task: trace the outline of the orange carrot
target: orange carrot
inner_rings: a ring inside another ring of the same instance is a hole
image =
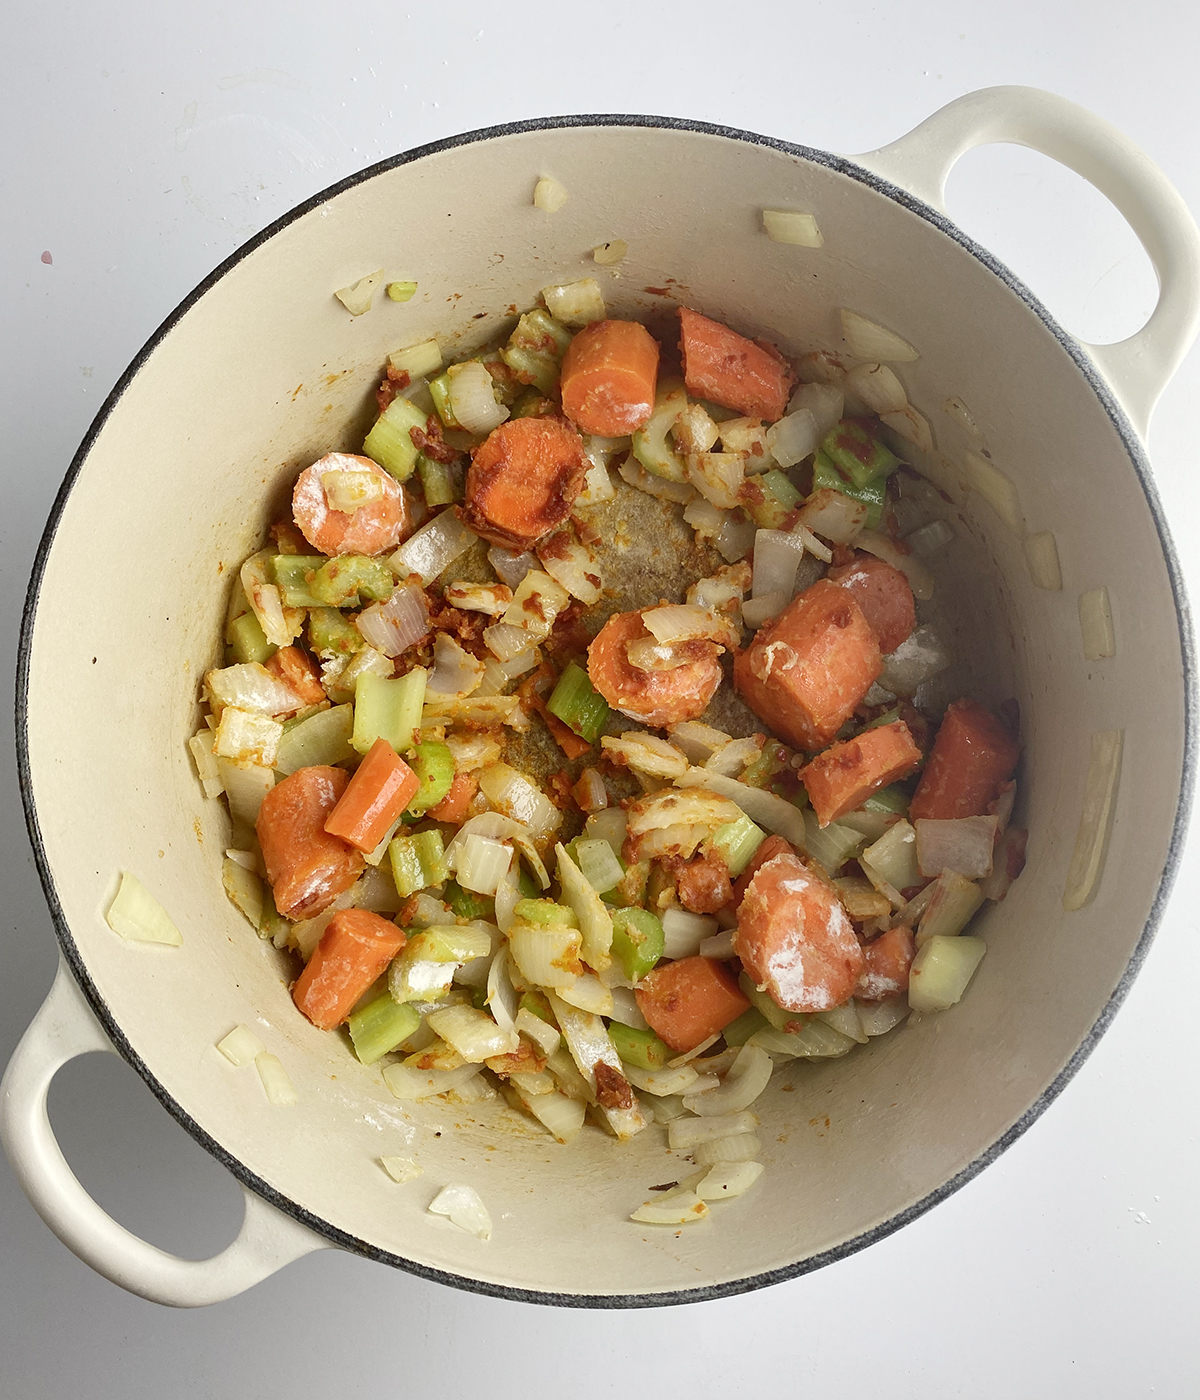
[[[718,647],[711,641],[700,639],[682,645],[695,648],[695,658],[672,670],[646,671],[633,666],[627,656],[627,643],[651,636],[638,611],[613,615],[593,640],[588,650],[588,672],[591,683],[610,705],[644,724],[659,726],[698,718],[705,711],[722,678]]]
[[[855,995],[865,1001],[878,1001],[901,994],[907,990],[909,982],[909,972],[916,950],[913,935],[907,927],[899,925],[890,929],[864,948],[865,969],[856,988]]]
[[[1001,719],[977,701],[961,699],[948,707],[910,807],[910,819],[953,819],[987,814],[988,806],[995,800],[1002,784],[1013,776],[1020,754],[1020,746]]]
[[[288,646],[280,649],[266,662],[266,669],[275,674],[295,691],[306,707],[323,703],[327,698],[314,662],[309,655],[296,646]]]
[[[335,912],[293,990],[293,1000],[302,1013],[317,1027],[330,1031],[346,1018],[359,998],[367,991],[405,944],[407,936],[395,924],[368,910],[351,908]]]
[[[460,771],[455,775],[448,793],[442,801],[426,811],[425,817],[434,821],[458,825],[466,820],[471,803],[478,789],[478,779],[472,774]]]
[[[739,906],[747,888],[760,867],[778,855],[785,854],[796,856],[795,848],[784,837],[770,833],[760,845],[742,874],[734,884],[732,902],[735,910]]]
[[[400,758],[387,740],[379,737],[364,757],[334,809],[325,822],[325,830],[367,854],[374,850],[417,792],[420,782],[413,770]]]
[[[344,770],[323,765],[299,769],[265,794],[255,826],[278,912],[290,919],[307,919],[322,912],[359,877],[364,863],[360,853],[324,830],[325,821],[335,808],[349,780]]]
[[[584,432],[611,437],[624,436],[641,427],[650,417],[654,404],[660,347],[644,326],[637,322],[613,320],[590,323],[576,334],[564,356],[561,375],[562,411]]]
[[[749,1008],[750,1003],[738,987],[732,973],[720,962],[697,955],[658,965],[643,980],[635,992],[637,1003],[650,1028],[671,1048],[682,1054],[719,1032]]]
[[[831,740],[882,671],[879,643],[852,592],[821,579],[792,601],[773,623],[760,629],[750,647],[736,658],[734,669],[735,686],[752,709],[784,740],[811,752]]]
[[[869,730],[847,741],[835,744],[815,757],[799,772],[821,827],[855,810],[876,790],[911,773],[921,761],[921,753],[904,722],[898,721]]]
[[[902,573],[884,561],[864,553],[859,553],[852,563],[832,567],[827,574],[829,581],[848,589],[855,597],[866,618],[878,637],[880,651],[885,655],[895,650],[911,633],[915,625],[915,605],[910,585]]]
[[[293,493],[293,514],[296,525],[313,548],[326,555],[353,554],[374,555],[397,545],[408,527],[407,505],[402,487],[384,470],[367,457],[335,453],[322,458],[299,475]],[[359,506],[352,514],[333,509],[329,505],[322,480],[326,472],[370,473],[376,480],[382,493],[376,500]]]
[[[762,342],[753,342],[723,325],[687,308],[680,308],[681,347],[687,392],[743,414],[772,422],[781,418],[786,410],[793,378],[790,368],[774,347]]]
[[[785,1010],[809,1013],[828,1009],[846,1002],[852,996],[866,964],[850,921],[834,889],[793,855],[778,855],[759,868],[741,900],[733,947],[749,975]]]
[[[590,752],[593,745],[573,732],[569,727],[550,712],[542,700],[537,707],[551,734],[562,749],[567,759],[572,760]]]
[[[467,526],[486,539],[504,547],[524,550],[565,521],[583,485],[587,465],[579,433],[559,418],[529,417],[509,420],[495,429],[475,451],[466,482],[466,504],[460,512]]]

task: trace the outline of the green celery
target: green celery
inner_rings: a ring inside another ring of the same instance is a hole
[[[491,936],[485,928],[444,924],[410,933],[405,951],[411,953],[413,960],[443,963],[463,963],[491,954]]]
[[[645,898],[650,867],[648,862],[639,862],[627,867],[624,875],[620,883],[601,897],[608,904],[623,907],[633,907],[641,904]]]
[[[416,466],[426,501],[430,507],[434,507],[452,504],[462,499],[461,481],[456,479],[456,474],[450,465],[427,457],[423,453],[418,456]]]
[[[880,527],[886,496],[886,479],[879,478],[861,487],[856,486],[845,477],[825,453],[819,450],[814,459],[813,480],[814,492],[823,489],[834,489],[868,506],[866,528],[876,529]]]
[[[866,810],[891,814],[907,814],[910,801],[909,794],[898,784],[892,784],[875,791],[862,805]]]
[[[282,941],[291,926],[289,921],[279,914],[276,907],[270,882],[265,880],[262,886],[263,906],[258,925],[258,933],[261,938],[274,940],[278,938]]]
[[[748,477],[738,496],[744,508],[760,529],[786,529],[789,518],[802,500],[801,494],[782,471],[775,469],[759,475]]]
[[[723,1034],[727,1047],[740,1047],[758,1031],[766,1027],[769,1023],[760,1011],[752,1005],[748,1010],[724,1028]]]
[[[861,732],[888,725],[897,721],[900,717],[899,707],[894,707],[862,726]]]
[[[365,755],[380,736],[384,738],[401,754],[412,751],[420,725],[427,672],[421,668],[414,668],[398,679],[387,679],[366,670],[357,679],[354,704],[354,727],[351,742],[356,751]]]
[[[253,663],[264,664],[278,649],[268,642],[256,617],[251,611],[231,620],[226,629],[226,637],[236,661],[240,663]]]
[[[508,345],[500,352],[503,360],[520,383],[534,388],[542,395],[552,394],[558,386],[560,370],[558,359],[550,354],[520,346]]]
[[[886,477],[900,465],[900,461],[877,436],[869,420],[845,418],[829,431],[821,443],[821,450],[841,474],[859,488]]]
[[[518,1003],[518,1010],[525,1010],[547,1024],[557,1027],[557,1023],[547,996],[539,990],[535,989],[526,991],[522,994]]]
[[[357,1058],[364,1064],[373,1064],[384,1055],[394,1050],[417,1031],[421,1018],[413,1006],[397,1002],[386,992],[351,1014],[348,1020],[349,1030]]]
[[[650,1030],[639,1030],[614,1021],[608,1027],[609,1036],[621,1060],[648,1071],[663,1069],[675,1053]]]
[[[411,437],[411,429],[426,430],[428,416],[410,400],[398,396],[394,398],[378,419],[363,443],[363,452],[398,481],[403,482],[410,477],[415,467],[418,450]]]
[[[306,608],[322,606],[322,600],[312,595],[307,576],[314,574],[328,562],[324,556],[296,555],[279,554],[271,560],[275,583],[279,587],[284,605],[289,607]]]
[[[340,608],[355,608],[363,605],[363,601],[386,601],[395,589],[395,579],[384,560],[361,555],[344,555],[324,561],[310,578],[308,587],[315,604]]]
[[[610,712],[608,704],[592,685],[586,671],[575,662],[571,662],[562,673],[547,703],[549,711],[589,744],[594,744],[606,726]]]
[[[388,283],[385,288],[387,296],[395,302],[408,302],[414,295],[418,286],[416,281],[394,281]]]
[[[758,756],[748,764],[740,776],[740,781],[757,788],[767,788],[774,777],[789,766],[790,756],[787,750],[781,745],[769,740],[763,747]]]
[[[709,846],[722,857],[732,878],[740,876],[766,837],[766,833],[744,814],[738,819],[723,825],[717,829],[709,840]]]
[[[553,356],[557,360],[561,360],[572,340],[572,333],[565,325],[540,307],[535,307],[521,316],[508,341],[509,346],[518,347]]]
[[[805,812],[806,832],[806,854],[832,875],[852,856],[856,854],[865,842],[861,833],[848,826],[833,822],[821,829],[814,813],[810,810]]]
[[[776,1029],[783,1030],[789,1023],[794,1024],[803,1019],[801,1013],[790,1012],[779,1006],[765,990],[759,989],[751,977],[743,971],[738,980],[740,989],[763,1019]]]
[[[578,916],[569,908],[547,899],[536,898],[530,899],[523,898],[516,903],[513,911],[515,919],[528,924],[546,927],[558,927],[579,928]]]
[[[451,406],[449,372],[444,372],[429,382],[429,390],[437,414],[445,428],[455,429],[460,426]]]
[[[356,626],[337,609],[328,607],[314,607],[309,610],[307,620],[309,644],[314,653],[325,659],[350,655],[362,649],[365,643]]]
[[[394,881],[398,895],[404,900],[425,886],[424,873],[418,852],[412,843],[412,837],[397,835],[389,842],[388,852]]]
[[[466,891],[454,880],[448,880],[444,886],[443,899],[457,917],[469,920],[484,919],[490,922],[494,919],[495,913],[494,899]]]
[[[442,884],[449,876],[449,868],[446,862],[444,842],[441,831],[434,829],[414,833],[410,838],[418,854],[426,887]]]
[[[683,459],[668,442],[668,435],[687,407],[687,394],[679,380],[659,380],[653,410],[647,422],[632,435],[632,454],[645,470],[667,480],[682,482],[687,479],[686,466]]]
[[[612,913],[613,931],[611,952],[629,980],[635,982],[647,974],[663,955],[665,945],[662,924],[654,914],[642,908],[617,908]]]
[[[519,864],[517,874],[518,886],[523,898],[536,899],[540,896],[540,885],[530,873],[523,866]]]
[[[513,404],[510,415],[513,419],[527,417],[536,417],[557,414],[558,406],[533,386],[524,389]]]
[[[407,761],[419,780],[420,786],[406,809],[409,813],[420,814],[437,805],[447,796],[453,783],[455,768],[453,756],[448,746],[441,741],[427,741],[419,744]]]

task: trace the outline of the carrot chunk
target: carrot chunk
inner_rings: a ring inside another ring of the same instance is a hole
[[[376,913],[363,909],[351,908],[335,912],[293,990],[293,1000],[301,1012],[318,1028],[332,1030],[346,1018],[356,1002],[371,986],[405,944],[407,938],[402,930]]]
[[[1020,754],[1020,745],[1000,718],[977,701],[962,699],[948,706],[910,807],[910,819],[952,819],[983,815],[999,793],[1001,785],[1013,776]]]
[[[420,785],[418,777],[384,738],[379,737],[363,759],[324,825],[327,833],[338,837],[366,854],[375,849],[416,793]]]
[[[828,571],[827,578],[852,593],[878,638],[880,651],[885,655],[895,650],[911,633],[915,625],[915,605],[910,585],[902,573],[882,560],[860,552],[851,563],[833,567]]]
[[[837,732],[883,670],[878,640],[852,593],[823,579],[795,598],[773,623],[759,630],[751,646],[737,657],[734,667],[735,686],[750,707],[784,740],[809,751],[823,747]]]
[[[695,639],[695,659],[668,671],[644,671],[632,665],[627,655],[627,643],[652,636],[642,621],[641,611],[614,614],[593,640],[588,650],[588,672],[591,683],[611,706],[646,725],[660,726],[698,718],[707,707],[722,680],[718,646],[709,640]]]
[[[267,669],[291,686],[306,707],[323,703],[327,698],[315,664],[309,655],[296,646],[286,646],[275,652],[265,664]]]
[[[734,884],[732,902],[735,910],[739,907],[746,890],[760,867],[780,854],[796,855],[795,848],[784,838],[776,834],[769,834],[761,844],[742,874]]]
[[[408,512],[403,490],[399,483],[369,458],[349,454],[333,453],[324,457],[301,473],[293,490],[293,516],[297,526],[312,547],[326,555],[352,554],[373,555],[396,546],[408,528]],[[329,505],[323,482],[326,473],[367,473],[375,478],[382,493],[377,499],[358,507],[352,514],[333,509]]]
[[[915,942],[911,930],[901,924],[890,929],[864,948],[865,967],[854,994],[863,1001],[879,1001],[905,992],[908,988],[910,967],[916,952]]]
[[[560,419],[541,417],[510,419],[495,429],[475,451],[465,485],[466,506],[461,510],[463,521],[477,534],[502,547],[524,550],[568,518],[572,506],[582,488],[586,469],[582,440],[572,427]]]
[[[466,820],[471,803],[478,789],[478,779],[472,774],[460,771],[455,774],[449,791],[443,800],[426,811],[425,817],[430,820],[458,825]]]
[[[589,324],[576,334],[564,356],[560,381],[564,414],[584,432],[611,437],[624,436],[641,427],[649,419],[654,405],[659,355],[659,345],[641,323],[628,321],[608,320]]]
[[[760,866],[741,900],[738,926],[734,935],[734,949],[749,974],[784,1010],[813,1013],[840,1005],[852,996],[866,963],[845,909],[832,887],[812,872],[798,857],[783,854]]]
[[[297,770],[274,787],[263,799],[255,826],[278,912],[288,918],[299,920],[318,915],[355,882],[364,867],[362,855],[339,838],[325,832],[325,822],[335,808],[349,780],[342,768],[314,766]]]
[[[859,807],[876,789],[910,774],[921,761],[921,753],[904,722],[898,721],[869,730],[847,741],[835,744],[815,757],[799,774],[822,827]]]
[[[751,341],[723,325],[687,308],[680,308],[681,344],[685,382],[689,393],[749,416],[772,422],[782,417],[787,407],[793,376],[786,362],[772,346]]]
[[[696,955],[658,965],[645,978],[635,992],[637,1003],[649,1026],[660,1039],[677,1052],[686,1052],[723,1029],[749,1008],[750,1003],[738,987],[732,974],[721,962]]]

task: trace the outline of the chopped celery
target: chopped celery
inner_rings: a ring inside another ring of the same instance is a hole
[[[517,874],[518,886],[523,898],[532,899],[538,898],[540,894],[540,886],[530,873],[522,866],[518,866]]]
[[[632,454],[646,471],[670,481],[683,482],[687,479],[686,467],[683,459],[668,442],[668,434],[686,410],[688,403],[685,389],[678,380],[659,380],[653,411],[647,422],[632,435]]]
[[[724,824],[715,831],[709,841],[709,846],[722,857],[732,878],[740,876],[761,844],[766,838],[766,834],[748,817],[744,815],[735,821]]]
[[[554,401],[544,396],[536,387],[529,386],[519,395],[513,404],[510,415],[513,419],[527,417],[547,416],[558,412],[558,408]]]
[[[871,529],[878,529],[881,523],[886,494],[886,479],[879,478],[860,487],[855,485],[844,476],[825,453],[818,450],[814,461],[813,478],[814,493],[822,489],[833,489],[868,506],[866,526]]]
[[[440,885],[449,877],[449,869],[446,862],[443,836],[439,830],[434,829],[415,833],[410,838],[417,851],[427,886]]]
[[[621,883],[603,896],[606,903],[622,907],[633,907],[641,904],[645,898],[650,868],[649,862],[642,861],[627,867]]]
[[[922,1013],[941,1011],[957,1004],[987,951],[985,941],[977,937],[937,935],[927,940],[918,951],[911,968],[908,994],[910,1007]]]
[[[462,483],[450,465],[427,457],[422,453],[417,457],[416,467],[427,504],[431,507],[441,506],[451,504],[462,499]]]
[[[444,427],[454,430],[460,426],[451,406],[449,372],[444,372],[429,382],[429,390],[436,412]]]
[[[752,1006],[724,1029],[723,1034],[727,1047],[740,1047],[755,1034],[770,1024],[756,1007]]]
[[[394,281],[386,284],[386,294],[392,300],[398,302],[407,302],[415,295],[418,285],[416,281]]]
[[[549,1000],[545,993],[535,989],[522,993],[518,1005],[518,1011],[524,1010],[537,1017],[548,1025],[557,1026]]]
[[[578,919],[573,910],[566,906],[544,899],[520,899],[516,904],[513,912],[516,919],[525,923],[544,927],[579,928]]]
[[[833,822],[823,828],[819,827],[816,815],[809,810],[805,813],[806,831],[806,853],[831,874],[835,873],[847,859],[856,854],[864,842],[862,834],[850,827]]]
[[[405,950],[411,950],[413,959],[440,963],[464,963],[479,957],[489,956],[492,950],[491,935],[485,928],[444,924],[424,929],[410,935]]]
[[[494,899],[466,891],[454,880],[448,880],[444,887],[443,897],[456,917],[470,920],[479,919],[493,920],[495,913]]]
[[[622,1061],[648,1071],[663,1069],[675,1053],[650,1030],[638,1030],[614,1021],[608,1027],[609,1036]]]
[[[420,814],[441,802],[450,791],[455,773],[453,754],[445,743],[438,741],[419,743],[408,761],[420,784],[419,788],[406,809],[409,813]]]
[[[394,398],[378,419],[363,443],[363,452],[397,480],[402,482],[408,479],[415,467],[418,450],[411,437],[412,428],[424,430],[428,424],[426,414],[410,400],[398,396]]]
[[[287,775],[309,766],[338,764],[355,755],[351,742],[353,730],[353,707],[345,705],[317,710],[292,725],[286,725],[278,746],[274,766],[276,770]]]
[[[743,506],[760,529],[786,529],[789,517],[802,501],[801,494],[782,471],[774,469],[749,479],[741,490],[739,497]]]
[[[306,608],[321,606],[324,600],[312,595],[309,584],[309,576],[314,574],[328,562],[324,556],[299,555],[280,555],[274,557],[271,561],[275,582],[279,588],[284,606]]]
[[[756,757],[747,765],[740,776],[740,781],[750,786],[766,789],[774,777],[789,766],[789,753],[782,745],[768,741]]]
[[[662,924],[654,914],[644,909],[631,907],[614,909],[612,914],[613,932],[611,953],[629,980],[635,982],[645,976],[655,965],[663,955],[665,945]]]
[[[422,1018],[412,1005],[397,1002],[386,992],[351,1014],[348,1021],[350,1035],[358,1058],[363,1064],[373,1064],[384,1055],[394,1050],[414,1033]]]
[[[757,1010],[769,1025],[775,1029],[780,1030],[803,1019],[802,1014],[788,1011],[778,1005],[766,991],[757,987],[753,980],[747,973],[743,972],[738,979],[740,989],[751,1003],[752,1008]]]
[[[429,830],[407,835],[394,836],[388,849],[395,884],[399,895],[406,898],[419,890],[442,884],[449,874],[441,831]]]
[[[900,719],[900,710],[898,705],[880,715],[863,726],[861,732],[885,726],[895,722]]]
[[[226,638],[231,648],[235,660],[240,663],[254,663],[263,664],[277,651],[277,647],[269,643],[254,613],[248,612],[232,620],[226,628]]]
[[[277,940],[282,942],[291,926],[290,922],[277,912],[270,881],[263,881],[263,906],[258,925],[259,936],[264,939]]]
[[[363,600],[386,601],[394,591],[395,579],[384,560],[361,555],[345,555],[323,561],[307,584],[315,604],[340,608],[354,608],[360,606]]]
[[[586,671],[575,662],[571,662],[562,673],[547,703],[548,710],[586,742],[594,744],[605,728],[610,712],[608,704],[592,685]]]
[[[866,810],[892,814],[907,814],[910,800],[908,793],[898,784],[892,784],[877,790],[862,804]]]
[[[328,607],[314,607],[309,610],[307,619],[309,643],[314,653],[325,659],[341,656],[348,656],[362,649],[365,643],[356,626],[337,609]]]
[[[508,345],[501,352],[502,360],[512,371],[519,383],[534,387],[541,395],[549,395],[556,389],[559,379],[559,363],[556,357],[548,353],[519,346]]]
[[[420,725],[427,673],[421,668],[414,668],[398,679],[386,679],[368,671],[362,672],[356,683],[354,707],[354,727],[351,742],[356,751],[365,755],[379,737],[385,738],[399,754],[412,751]]]
[[[859,488],[886,477],[900,465],[900,461],[878,437],[867,420],[846,417],[828,432],[821,444],[821,450],[842,475]]]

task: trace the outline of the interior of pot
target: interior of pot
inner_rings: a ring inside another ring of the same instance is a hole
[[[1169,855],[1184,757],[1184,684],[1178,620],[1155,522],[1121,436],[1075,361],[1037,313],[948,232],[847,173],[797,153],[709,131],[589,125],[510,132],[384,169],[291,220],[211,283],[140,362],[87,453],[46,557],[29,662],[27,747],[43,863],[62,911],[61,933],[97,1004],[172,1107],[232,1159],[241,1175],[298,1207],[339,1239],[413,1267],[504,1289],[612,1298],[719,1288],[798,1265],[894,1221],[987,1155],[1061,1074],[1103,1013],[1142,936]],[[452,349],[497,335],[544,284],[598,277],[612,313],[642,316],[681,301],[794,352],[840,346],[838,307],[853,307],[905,335],[922,354],[900,374],[950,460],[979,445],[942,405],[954,395],[967,403],[993,461],[1016,483],[1030,529],[1055,532],[1065,587],[1049,593],[1031,583],[1020,539],[976,496],[964,507],[933,497],[958,536],[939,561],[936,611],[955,641],[960,688],[990,702],[1018,698],[1025,746],[1018,813],[1030,830],[1028,867],[1005,901],[979,916],[989,952],[961,1005],[833,1061],[782,1068],[757,1106],[766,1172],[751,1192],[683,1231],[634,1225],[627,1218],[651,1188],[690,1171],[654,1126],[623,1147],[590,1128],[566,1148],[500,1105],[399,1104],[338,1036],[315,1031],[288,998],[292,960],[259,941],[220,888],[228,825],[223,804],[203,798],[188,751],[202,672],[216,662],[229,580],[279,512],[298,470],[328,450],[359,448],[386,353],[430,335]],[[1081,811],[1091,732],[1125,729],[1125,760],[1106,868],[1093,903],[1065,914],[1062,899]],[[155,892],[184,933],[181,949],[127,944],[102,918],[125,868]],[[213,1047],[238,1022],[254,1025],[296,1082],[298,1106],[270,1108],[253,1069],[235,1070]],[[351,319],[330,293],[380,266],[419,282],[416,298]],[[425,1213],[430,1198],[452,1180],[476,1186],[495,1221],[486,1244]],[[1077,598],[1105,584],[1116,616],[1117,656],[1083,660]],[[763,207],[813,211],[826,238],[820,251],[772,243],[760,232]],[[532,186],[541,174],[558,176],[571,197],[553,216],[532,207]],[[397,1187],[378,1165],[382,1154],[416,1155],[425,1175]],[[598,268],[589,250],[614,237],[628,240],[629,256],[615,269]]]

